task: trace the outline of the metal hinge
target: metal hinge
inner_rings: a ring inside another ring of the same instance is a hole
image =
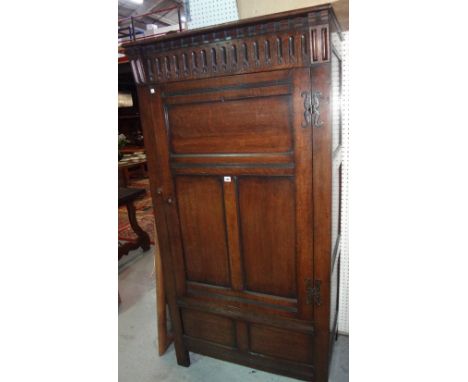
[[[304,99],[304,120],[301,126],[304,128],[310,125],[316,128],[320,128],[323,124],[323,121],[320,121],[320,100],[322,96],[321,92],[309,92],[305,91],[300,94]]]
[[[313,284],[312,279],[306,279],[306,293],[307,297],[306,299],[306,303],[310,305],[314,301],[315,305],[320,306],[321,304],[321,281],[319,280],[315,280]]]

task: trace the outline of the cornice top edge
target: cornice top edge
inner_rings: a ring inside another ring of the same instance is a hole
[[[183,31],[178,33],[173,33],[155,37],[150,37],[143,39],[126,43],[121,46],[126,50],[133,47],[142,47],[155,44],[168,42],[180,39],[194,38],[202,35],[240,28],[246,28],[261,24],[273,22],[279,22],[293,18],[303,17],[307,17],[311,14],[326,11],[327,14],[331,12],[336,19],[331,3],[317,6],[304,8],[283,12],[267,15],[244,19],[212,26]]]

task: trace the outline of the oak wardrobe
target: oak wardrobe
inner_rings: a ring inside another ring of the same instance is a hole
[[[328,367],[337,329],[340,247],[341,129],[340,99],[341,87],[341,32],[332,8],[328,5],[292,11],[132,42],[125,47],[137,84],[157,229],[159,237],[167,298],[173,326],[177,363],[189,367],[189,351],[304,380],[327,382]]]

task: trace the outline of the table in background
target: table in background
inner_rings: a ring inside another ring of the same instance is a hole
[[[138,238],[136,242],[128,242],[121,245],[119,243],[118,254],[118,259],[129,253],[129,251],[136,249],[140,247],[145,251],[149,250],[150,246],[150,240],[149,236],[138,224],[135,207],[133,203],[138,197],[142,196],[146,193],[146,189],[129,188],[119,187],[118,194],[118,206],[126,205],[130,224],[134,232],[137,234]]]
[[[128,162],[120,162],[120,160],[118,165],[119,173],[119,186],[125,187],[128,185],[130,177],[129,172],[130,169],[138,168],[140,169],[142,173],[142,177],[146,177],[147,172],[146,168],[147,164],[147,160],[145,159],[141,159],[143,160]]]

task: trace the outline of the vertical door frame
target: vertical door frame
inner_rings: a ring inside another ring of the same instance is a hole
[[[317,95],[319,103],[318,109],[319,113],[318,117],[320,126],[314,124],[314,115],[312,116],[313,154],[313,189],[314,223],[313,233],[314,239],[314,281],[320,281],[320,305],[316,304],[314,308],[314,358],[316,369],[317,381],[327,381],[328,373],[330,347],[329,338],[330,294],[331,264],[331,224],[332,160],[332,148],[330,100],[330,84],[331,66],[330,61],[312,65],[310,69],[312,90],[312,98]]]
[[[161,253],[162,265],[166,295],[174,331],[174,342],[177,361],[179,365],[186,366],[190,365],[189,353],[182,339],[183,330],[180,310],[177,305],[177,297],[184,294],[185,286],[185,276],[180,277],[180,273],[183,273],[183,268],[178,260],[181,254],[180,239],[178,230],[171,229],[170,220],[178,217],[175,208],[174,187],[172,183],[169,161],[169,153],[168,138],[165,126],[165,115],[161,95],[161,86],[138,86],[138,94],[140,106],[140,112],[146,149],[152,199],[153,205],[156,212],[155,218],[159,233],[158,240]]]
[[[306,119],[305,110],[308,95],[311,89],[310,74],[309,68],[299,68],[293,70],[292,81],[292,124],[294,140],[295,184],[296,243],[296,277],[298,313],[298,319],[313,321],[313,305],[307,295],[307,290],[313,280],[313,247],[314,239],[312,233],[313,229],[312,170],[312,129]]]

